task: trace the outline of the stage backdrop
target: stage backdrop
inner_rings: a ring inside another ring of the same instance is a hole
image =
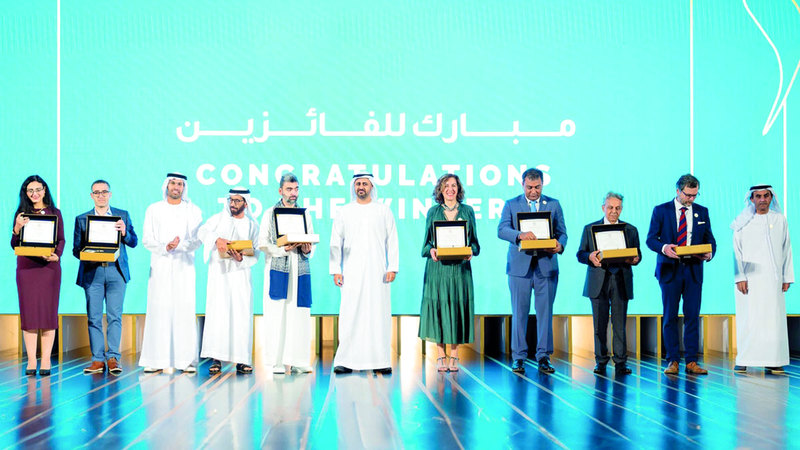
[[[544,193],[562,201],[570,241],[561,257],[556,314],[590,314],[590,303],[581,295],[586,268],[574,258],[583,225],[601,217],[600,203],[608,189],[625,194],[623,219],[636,225],[644,242],[653,205],[673,199],[677,177],[692,170],[701,181],[699,203],[709,208],[718,245],[717,257],[707,265],[702,313],[734,313],[730,222],[741,209],[748,185],[773,183],[793,225],[798,205],[796,143],[800,137],[798,116],[785,114],[800,105],[790,88],[800,55],[800,11],[792,1],[673,1],[622,1],[394,2],[271,2],[151,1],[98,3],[66,1],[3,4],[0,31],[0,144],[3,154],[0,176],[7,239],[21,181],[30,173],[42,174],[62,209],[68,241],[62,264],[61,313],[86,313],[83,291],[74,284],[78,261],[70,255],[74,217],[91,208],[90,183],[99,177],[111,181],[114,206],[128,210],[139,235],[147,205],[161,199],[160,187],[167,171],[187,173],[189,194],[206,218],[222,210],[220,201],[231,186],[243,185],[253,190],[255,217],[278,200],[278,176],[289,170],[301,179],[301,204],[310,209],[321,240],[312,263],[314,314],[337,314],[340,294],[328,274],[328,243],[334,210],[348,201],[351,174],[366,170],[376,174],[378,194],[396,216],[401,248],[400,271],[391,293],[394,314],[418,314],[424,266],[421,251],[425,215],[436,178],[449,170],[460,175],[477,216],[481,254],[473,260],[476,314],[510,313],[505,263],[508,245],[495,236],[503,201],[521,194],[520,173],[529,166],[545,171]],[[655,253],[643,247],[643,261],[635,270],[635,297],[629,313],[661,313],[660,291],[654,276]],[[150,254],[141,245],[130,251],[131,275],[124,312],[144,313]],[[0,313],[18,313],[13,254],[9,247],[0,258]],[[197,312],[205,310],[206,268],[197,252]],[[262,311],[263,259],[255,268],[255,310]],[[786,298],[790,313],[800,313],[799,286]]]

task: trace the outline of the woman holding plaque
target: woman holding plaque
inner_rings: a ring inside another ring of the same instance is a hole
[[[420,314],[419,338],[437,343],[437,368],[438,372],[458,371],[458,348],[460,344],[472,342],[474,338],[473,321],[474,308],[473,287],[470,259],[479,254],[480,248],[476,234],[474,210],[463,202],[464,190],[458,176],[453,174],[446,174],[440,177],[433,192],[433,197],[437,204],[428,210],[426,222],[426,232],[422,250],[422,257],[427,258],[423,286],[423,295]],[[470,248],[472,254],[460,259],[440,259],[438,256],[435,227],[437,221],[464,221],[466,225],[466,239],[465,246]],[[451,344],[451,353],[447,355],[446,344]]]
[[[26,375],[35,375],[37,366],[36,360],[38,331],[42,329],[42,354],[40,376],[50,376],[51,362],[50,357],[55,335],[55,330],[58,326],[58,307],[61,279],[60,257],[65,245],[63,222],[61,213],[54,205],[46,182],[36,174],[26,178],[21,187],[19,205],[15,214],[11,242],[11,246],[15,248],[20,245],[20,235],[23,227],[30,221],[22,214],[36,214],[53,215],[57,217],[57,234],[54,253],[48,256],[17,256],[16,278],[20,310],[21,329],[28,359]]]

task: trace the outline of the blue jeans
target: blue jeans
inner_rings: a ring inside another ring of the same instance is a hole
[[[113,264],[107,267],[97,266],[92,283],[85,289],[90,345],[93,361],[105,361],[111,358],[120,359],[121,323],[121,318],[126,287],[124,279],[117,268]],[[106,338],[103,334],[103,319],[104,299],[106,308],[108,351],[105,351],[106,345]]]

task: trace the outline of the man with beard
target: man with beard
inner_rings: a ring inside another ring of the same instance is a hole
[[[145,212],[142,243],[151,252],[150,275],[148,285],[148,298],[142,348],[139,364],[147,374],[165,369],[177,368],[190,373],[196,372],[195,364],[198,355],[197,344],[194,251],[201,243],[197,236],[197,231],[202,221],[202,211],[188,199],[187,176],[177,173],[169,173],[162,186],[163,200],[150,205]]]
[[[339,317],[339,345],[334,360],[334,373],[347,373],[353,370],[372,370],[377,373],[391,374],[391,293],[390,284],[395,278],[399,264],[398,238],[393,215],[388,207],[377,200],[377,194],[372,174],[355,174],[351,183],[351,202],[338,211],[333,222],[330,245],[329,271],[336,286],[341,288],[341,301]]]
[[[228,244],[233,241],[249,240],[254,243],[258,236],[258,224],[251,215],[249,209],[250,191],[242,187],[237,187],[229,191],[223,211],[211,217],[198,231],[198,236],[204,244],[204,259],[209,264],[206,303],[205,324],[203,334],[201,357],[213,358],[208,372],[212,375],[221,372],[221,360],[236,363],[237,373],[252,374],[253,302],[251,268],[259,258],[255,251],[248,255],[234,249],[229,249]]]
[[[299,191],[298,179],[291,172],[281,176],[279,191],[281,200],[263,214],[260,230],[258,247],[265,253],[265,267],[263,309],[266,325],[266,361],[274,373],[284,373],[288,371],[310,372],[311,349],[310,340],[311,320],[310,316],[311,298],[310,269],[309,260],[315,251],[311,243],[289,244],[282,247],[277,246],[277,234],[275,228],[275,208],[296,208]],[[308,209],[304,213],[308,234],[314,233]]]
[[[790,363],[788,331],[786,316],[785,293],[794,281],[792,252],[787,221],[775,196],[772,185],[751,186],[744,209],[732,224],[735,261],[735,284],[737,350],[735,372],[745,372],[748,366],[764,367],[772,373],[784,373],[783,366]]]

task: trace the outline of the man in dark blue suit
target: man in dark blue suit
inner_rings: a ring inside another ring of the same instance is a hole
[[[94,208],[76,217],[74,229],[73,248],[73,255],[79,259],[81,250],[86,244],[87,216],[92,215],[120,216],[114,227],[122,234],[122,243],[117,261],[113,262],[99,262],[81,261],[78,269],[77,284],[85,290],[90,344],[92,355],[92,363],[84,369],[84,373],[104,373],[107,364],[110,373],[117,375],[123,371],[120,365],[121,318],[126,285],[130,278],[125,245],[134,248],[138,241],[127,211],[110,207],[111,192],[109,182],[102,180],[98,180],[91,184],[91,197],[95,204]],[[103,304],[104,298],[106,305],[108,350],[106,351],[106,338],[103,334]]]
[[[631,266],[640,263],[641,256],[638,230],[632,225],[619,220],[622,211],[623,195],[613,192],[607,192],[602,207],[604,218],[588,224],[584,228],[577,256],[579,262],[588,265],[583,295],[591,300],[592,305],[594,336],[594,346],[596,365],[593,373],[604,374],[609,360],[607,342],[607,329],[610,309],[613,334],[613,358],[615,365],[615,374],[630,374],[631,370],[627,365],[627,352],[626,325],[628,301],[633,299],[633,277]],[[623,231],[628,248],[637,248],[637,256],[618,262],[608,262],[600,259],[600,251],[596,248],[592,232],[592,226],[618,223],[624,225]]]
[[[512,330],[511,345],[513,362],[512,371],[524,374],[524,362],[528,355],[527,335],[527,323],[530,311],[531,290],[533,289],[537,329],[537,340],[536,357],[539,372],[551,373],[555,371],[549,360],[549,356],[553,351],[552,308],[555,299],[558,276],[557,254],[563,253],[567,240],[566,228],[561,207],[558,200],[542,195],[543,177],[542,171],[532,168],[524,172],[522,178],[523,194],[507,201],[504,206],[498,228],[498,237],[509,242],[506,272],[508,276],[512,308]],[[517,229],[516,216],[518,212],[550,211],[554,232],[553,238],[557,240],[557,248],[541,251],[529,252],[519,251],[519,241],[538,239],[532,232],[522,232]]]
[[[683,298],[685,360],[687,373],[702,375],[709,373],[697,364],[697,356],[699,349],[699,321],[703,276],[703,262],[711,260],[716,250],[716,243],[712,232],[707,208],[695,203],[699,190],[699,180],[689,173],[680,177],[676,185],[676,198],[654,208],[646,242],[648,247],[658,254],[655,273],[661,287],[663,308],[663,333],[668,365],[665,374],[678,374],[679,359],[678,311],[681,297]],[[676,246],[711,244],[712,252],[699,255],[679,257],[674,250]]]

